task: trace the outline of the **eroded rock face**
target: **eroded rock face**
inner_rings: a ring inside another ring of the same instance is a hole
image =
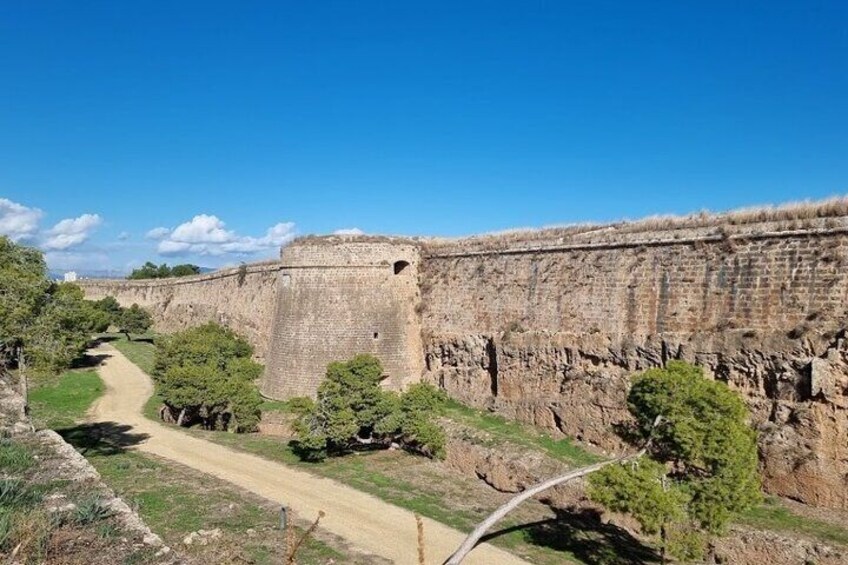
[[[539,452],[500,442],[495,446],[490,445],[490,439],[485,432],[468,428],[448,420],[441,420],[447,436],[445,465],[461,474],[478,478],[500,492],[520,492],[539,481],[540,477],[547,478],[566,471],[568,467],[564,463],[545,456]]]
[[[734,565],[750,564],[755,565],[805,565],[809,564],[822,565],[844,565],[848,560],[848,554],[841,550],[807,540],[771,532],[749,530],[742,528],[733,528],[729,535],[715,540],[713,553],[707,563]]]
[[[701,365],[707,375],[727,383],[744,398],[752,413],[752,424],[758,429],[764,486],[767,491],[818,506],[841,509],[848,508],[848,344],[841,336],[810,334],[797,339],[782,335],[759,336],[743,331],[698,334],[683,341],[648,339],[639,344],[617,342],[598,333],[585,336],[525,331],[497,335],[433,336],[426,344],[427,378],[461,400],[577,439],[608,453],[621,453],[626,446],[615,432],[616,425],[629,421],[626,403],[631,375],[677,358]]]

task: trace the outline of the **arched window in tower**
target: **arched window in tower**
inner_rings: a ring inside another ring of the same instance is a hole
[[[409,262],[401,260],[400,261],[396,261],[393,266],[394,274],[397,275],[404,271],[409,265]]]

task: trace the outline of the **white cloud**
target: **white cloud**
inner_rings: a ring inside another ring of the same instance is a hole
[[[0,198],[0,235],[7,235],[14,241],[26,240],[33,238],[37,231],[39,222],[43,215],[43,213],[40,209],[27,207],[4,198]]]
[[[130,233],[125,231],[122,231],[116,238],[120,241],[125,241],[129,239],[130,237]]]
[[[214,215],[200,214],[171,230],[164,228],[157,228],[148,232],[148,237],[161,239],[156,249],[160,254],[168,256],[193,254],[209,256],[238,255],[251,255],[277,248],[291,241],[295,235],[295,225],[290,222],[277,224],[269,228],[262,237],[241,236],[226,228],[226,224]]]
[[[46,232],[47,238],[42,244],[42,248],[46,250],[63,250],[80,245],[86,241],[94,229],[102,223],[100,216],[96,214],[84,214],[76,218],[70,218],[62,220]]]
[[[364,231],[358,228],[347,228],[343,229],[339,229],[333,232],[333,235],[350,236],[363,235]]]
[[[160,254],[167,255],[176,255],[187,251],[191,249],[191,244],[179,242],[176,242],[169,240],[160,242],[157,249]]]
[[[224,222],[213,215],[200,214],[196,216],[190,221],[182,224],[175,228],[169,238],[174,241],[194,244],[215,243],[228,243],[236,238],[234,232],[226,230]]]
[[[162,227],[158,227],[150,230],[144,236],[149,239],[158,240],[164,239],[170,232],[169,228]]]

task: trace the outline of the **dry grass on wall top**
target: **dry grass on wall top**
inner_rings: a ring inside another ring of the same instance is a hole
[[[656,215],[633,221],[627,220],[605,224],[584,223],[543,228],[520,228],[460,238],[434,238],[422,240],[430,254],[437,254],[453,247],[467,245],[480,250],[494,249],[510,244],[563,241],[574,238],[605,238],[623,234],[636,234],[644,232],[715,228],[717,236],[732,233],[732,228],[767,223],[782,224],[780,230],[790,230],[816,228],[832,229],[848,226],[845,219],[848,214],[848,197],[838,197],[815,202],[796,202],[773,206],[764,206],[745,208],[722,213],[714,213],[706,211],[681,216],[669,215]]]

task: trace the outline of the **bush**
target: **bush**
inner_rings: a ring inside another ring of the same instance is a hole
[[[114,320],[120,328],[120,331],[126,334],[128,341],[131,333],[142,333],[148,330],[152,325],[152,318],[150,314],[136,304],[132,304],[129,308],[122,309],[119,316]]]
[[[202,326],[157,339],[154,363],[154,378],[158,391],[171,415],[180,425],[191,425],[199,421],[206,429],[222,429],[239,432],[254,431],[259,422],[261,398],[253,383],[262,373],[262,366],[251,360],[253,349],[247,342],[228,329],[212,322]]]
[[[444,393],[431,385],[423,383],[412,385],[407,392],[400,394],[383,390],[380,384],[384,373],[379,360],[369,355],[359,355],[348,361],[331,363],[328,367],[326,377],[319,387],[316,402],[309,399],[293,399],[290,406],[299,416],[295,424],[296,439],[293,446],[304,460],[320,460],[330,455],[339,455],[358,449],[387,448],[395,442],[408,450],[432,457],[441,457],[444,453],[445,438],[443,430],[432,421],[433,416],[438,415],[446,400]]]
[[[92,333],[99,331],[104,327],[105,317],[92,303],[84,300],[82,290],[74,284],[51,282],[48,278],[42,253],[36,249],[14,243],[7,237],[0,235],[0,338],[0,369],[32,367],[39,372],[58,372],[66,368],[83,352]]]

